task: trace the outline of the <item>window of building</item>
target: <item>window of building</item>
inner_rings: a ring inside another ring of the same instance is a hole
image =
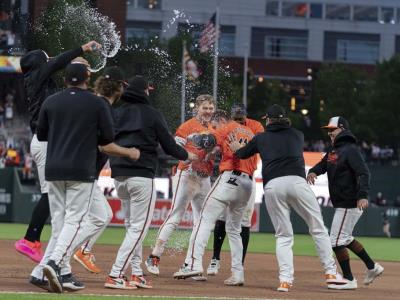
[[[383,24],[388,23],[394,24],[395,23],[394,14],[394,8],[390,7],[381,7],[380,22],[381,23]]]
[[[378,18],[378,7],[374,6],[365,6],[355,5],[354,8],[354,12],[353,19],[356,21],[364,21],[377,22]]]
[[[379,42],[373,41],[348,40],[347,40],[337,40],[337,61],[357,63],[373,64],[379,60]]]
[[[267,1],[266,6],[266,15],[273,16],[278,16],[279,14],[279,1]]]
[[[236,31],[234,26],[221,26],[220,32],[221,31],[219,42],[219,51],[221,55],[226,56],[233,56],[235,53],[235,31]]]
[[[307,59],[307,37],[279,36],[265,36],[265,56],[271,58],[297,59]]]
[[[397,23],[400,23],[400,8],[398,8],[396,9],[397,15],[396,13],[397,19],[396,17]]]
[[[291,2],[283,2],[282,5],[282,16],[289,17],[305,17],[307,16],[308,6],[306,3],[302,3],[298,2],[295,3]]]
[[[135,43],[147,45],[149,41],[157,36],[159,37],[161,33],[161,29],[162,25],[158,22],[128,22],[126,30],[126,40],[128,44],[133,44]]]
[[[326,7],[326,19],[339,20],[350,20],[350,6],[345,4],[327,4]]]
[[[316,3],[311,3],[310,6],[310,18],[312,18],[321,19],[322,17],[323,11],[322,4]]]
[[[128,0],[127,3],[128,7],[138,8],[145,9],[161,9],[161,6],[162,0]]]

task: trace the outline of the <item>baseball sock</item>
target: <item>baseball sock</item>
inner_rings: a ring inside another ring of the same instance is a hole
[[[338,246],[332,248],[335,253],[337,259],[342,270],[344,278],[350,280],[351,282],[354,278],[351,271],[350,260],[348,251],[345,246]]]
[[[250,234],[250,227],[246,227],[242,226],[242,229],[240,234],[242,239],[243,248],[242,263],[243,265],[244,263],[245,257],[246,255],[249,242]]]
[[[211,258],[215,259],[220,260],[220,255],[225,236],[226,236],[225,225],[225,221],[217,220],[215,225],[214,232],[213,254],[213,257]]]
[[[43,193],[39,201],[36,205],[32,213],[31,220],[25,235],[25,239],[31,242],[40,241],[41,233],[46,221],[50,215],[48,195],[47,193]]]
[[[363,247],[361,243],[354,239],[350,244],[346,246],[348,248],[360,258],[365,264],[369,270],[374,269],[375,265],[375,263],[370,257]]]
[[[162,254],[164,251],[164,249],[166,242],[162,240],[158,239],[157,239],[154,247],[150,256],[151,257],[155,257],[160,258]]]

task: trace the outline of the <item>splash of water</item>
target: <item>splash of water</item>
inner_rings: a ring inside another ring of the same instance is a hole
[[[65,50],[65,47],[72,45],[78,46],[86,43],[92,40],[99,42],[102,46],[102,50],[85,55],[90,63],[92,72],[96,72],[102,69],[107,64],[107,58],[114,57],[117,53],[121,46],[120,34],[116,29],[116,25],[107,17],[101,14],[94,8],[90,7],[84,2],[78,5],[70,4],[65,0],[60,0],[58,6],[50,14],[41,16],[42,22],[37,25],[35,29],[42,35],[51,38],[53,44],[58,45],[58,49]],[[49,21],[45,18],[51,18]],[[53,26],[48,26],[49,23]]]

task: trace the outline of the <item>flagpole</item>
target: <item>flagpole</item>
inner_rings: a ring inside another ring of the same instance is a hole
[[[218,64],[219,44],[219,27],[220,29],[219,22],[220,22],[219,17],[219,0],[217,0],[216,15],[216,25],[215,23],[216,29],[216,37],[214,47],[214,63],[213,82],[213,97],[217,107],[218,101],[217,102],[218,79]]]
[[[247,109],[247,96],[248,78],[247,74],[248,72],[248,46],[247,43],[245,49],[244,62],[243,81],[243,104]]]
[[[186,90],[185,92],[186,86],[186,73],[185,58],[186,42],[184,39],[182,46],[182,77],[181,96],[181,123],[184,123],[185,121],[185,106]]]

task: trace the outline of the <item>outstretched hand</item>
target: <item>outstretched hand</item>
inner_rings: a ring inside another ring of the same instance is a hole
[[[308,174],[307,177],[307,182],[312,185],[316,184],[315,183],[316,178],[317,180],[317,175],[314,173],[312,172]]]
[[[235,135],[232,133],[230,134],[229,134],[227,138],[228,138],[228,144],[230,149],[233,153],[240,149],[244,146],[244,144],[240,143],[237,139]]]

